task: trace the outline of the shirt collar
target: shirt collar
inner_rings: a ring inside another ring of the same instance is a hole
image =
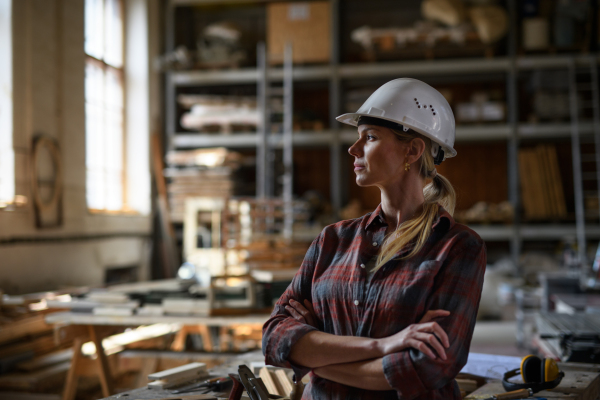
[[[440,224],[440,228],[445,226],[449,230],[454,226],[455,222],[452,216],[440,205],[439,206],[438,214],[432,225],[432,229],[435,229]],[[369,229],[372,224],[375,223],[382,226],[388,226],[383,215],[382,207],[381,202],[376,209],[372,212],[368,219],[366,224],[365,229]]]

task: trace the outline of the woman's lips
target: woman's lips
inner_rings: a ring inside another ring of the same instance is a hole
[[[361,164],[354,164],[354,171],[365,169],[365,166]]]

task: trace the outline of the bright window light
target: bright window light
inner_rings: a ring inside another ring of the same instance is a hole
[[[12,202],[15,196],[15,183],[14,154],[12,137],[13,133],[12,79],[12,23],[11,0],[0,0],[0,208],[8,203]]]
[[[125,193],[125,175],[124,162],[125,156],[123,59],[123,33],[122,2],[118,0],[85,0],[85,51],[87,55],[85,77],[86,123],[86,195],[88,208],[96,210],[117,211],[128,210]]]

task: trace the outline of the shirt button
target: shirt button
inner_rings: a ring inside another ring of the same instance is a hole
[[[360,267],[364,269],[366,267],[365,264],[360,264]]]
[[[354,300],[354,304],[358,306],[359,305],[359,301],[358,300]]]
[[[379,245],[378,244],[377,242],[373,242],[372,245],[373,246],[375,247]]]

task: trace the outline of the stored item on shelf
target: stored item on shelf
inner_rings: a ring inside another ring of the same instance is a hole
[[[505,104],[500,101],[490,101],[487,93],[481,92],[474,93],[470,102],[456,104],[456,118],[459,123],[497,122],[505,120]]]
[[[545,90],[536,90],[533,99],[534,118],[538,121],[544,121],[553,120],[553,121],[570,119],[570,111],[569,94],[567,91]]]
[[[284,47],[290,42],[293,50],[293,63],[311,63],[330,62],[331,40],[330,24],[331,16],[330,3],[326,1],[314,1],[316,2],[280,3],[270,3],[267,7],[267,45],[272,63],[283,64]]]
[[[441,23],[448,26],[457,26],[465,21],[467,17],[466,9],[464,3],[460,0],[424,0],[421,5],[421,13],[424,18]]]
[[[169,181],[167,188],[172,221],[183,222],[185,202],[187,198],[194,197],[227,198],[234,196],[243,190],[244,184],[239,177],[240,168],[248,161],[239,153],[222,148],[211,148],[186,151],[172,151],[166,154],[166,159],[170,167],[164,170],[163,174]]]
[[[186,46],[182,45],[177,47],[174,51],[170,52],[156,58],[154,62],[154,66],[156,70],[161,71],[165,71],[175,69],[177,70],[182,69],[190,69],[193,65],[193,54],[188,50]]]
[[[496,204],[482,201],[476,203],[470,208],[468,210],[456,211],[455,216],[457,221],[465,223],[509,223],[513,221],[514,215],[514,210],[511,204],[507,201]]]
[[[232,23],[227,21],[222,21],[210,25],[203,29],[202,35],[197,42],[198,54],[198,66],[205,68],[232,67],[237,67],[246,57],[246,53],[240,46],[240,38],[242,35],[242,31]]]
[[[496,42],[506,35],[508,28],[508,16],[506,10],[501,7],[492,5],[485,6],[477,6],[469,8],[469,14],[471,22],[473,23],[482,42],[486,44],[490,44]]]
[[[260,114],[257,107],[255,98],[226,96],[181,95],[178,100],[185,108],[190,108],[190,112],[184,113],[181,118],[181,124],[185,129],[203,131],[205,130],[212,131],[216,130],[211,128],[219,127],[218,132],[225,134],[229,134],[234,130],[234,126],[240,126],[247,127],[247,130],[255,130],[259,124],[261,119]]]
[[[534,18],[527,18],[522,21],[522,46],[524,50],[541,50],[549,48],[549,30],[547,18],[538,17]]]
[[[539,145],[534,148],[527,148],[519,150],[519,163],[521,187],[521,196],[525,218],[530,219],[564,218],[567,214],[563,189],[556,150],[554,146],[550,145]]]

